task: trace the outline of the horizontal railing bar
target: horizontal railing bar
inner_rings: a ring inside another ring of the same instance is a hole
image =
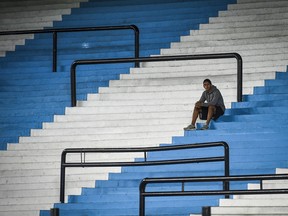
[[[251,194],[249,195],[256,194],[254,195],[261,194],[268,194],[266,193],[273,194],[271,193],[275,194],[288,193],[288,189],[265,189],[259,190],[261,189],[253,190],[233,190],[225,191],[221,190],[207,191],[173,191],[153,192],[145,192],[141,194],[146,197],[151,197],[170,196],[195,196],[222,195],[240,195]]]
[[[215,147],[222,146],[226,148],[228,145],[227,143],[223,141],[218,141],[220,142],[199,143],[191,144],[173,145],[165,146],[149,147],[121,148],[67,148],[63,150],[63,153],[93,153],[106,152],[104,153],[113,152],[134,152],[153,151],[165,151],[181,149],[202,148]]]
[[[147,178],[143,179],[143,184],[148,183],[166,183],[185,182],[203,182],[222,181],[228,181],[226,180],[233,181],[241,181],[248,180],[246,181],[255,180],[270,180],[274,179],[275,180],[288,179],[288,174],[268,174],[266,175],[244,175],[224,176],[216,176],[190,177],[186,177],[158,178]]]
[[[191,159],[171,160],[154,161],[132,162],[91,162],[75,163],[71,163],[67,162],[63,164],[63,167],[103,167],[122,166],[140,166],[159,165],[177,164],[192,163],[196,163],[213,162],[217,162],[222,161],[226,158],[224,157],[209,157],[205,158],[195,158]]]
[[[56,32],[61,33],[66,32],[70,32],[89,31],[93,31],[113,30],[130,29],[134,29],[138,31],[139,31],[138,27],[135,25],[125,25],[121,26],[107,26],[93,27],[89,27],[71,28],[62,28],[44,29],[26,30],[7,31],[4,31],[0,32],[0,35],[10,35],[25,34],[52,33]]]

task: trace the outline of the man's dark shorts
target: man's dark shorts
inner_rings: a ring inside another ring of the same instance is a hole
[[[216,106],[216,111],[213,116],[212,118],[213,120],[217,120],[218,118],[224,114],[224,112],[220,106]],[[199,118],[202,120],[207,120],[208,108],[209,107],[201,107],[201,111],[202,110],[200,114],[199,112]]]

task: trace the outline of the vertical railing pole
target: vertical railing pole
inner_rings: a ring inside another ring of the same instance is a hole
[[[136,59],[140,57],[140,41],[139,37],[140,33],[138,27],[134,25],[132,25],[134,31],[135,37],[134,46],[135,44],[135,57]],[[140,63],[139,61],[135,61],[135,68],[139,68],[140,67]]]
[[[225,154],[224,167],[225,177],[229,177],[230,175],[230,160],[229,149],[229,145],[225,142],[223,142],[224,146],[224,156]],[[228,181],[224,181],[223,188],[225,191],[229,191],[230,189],[230,182]],[[229,198],[229,195],[225,195],[225,198]]]
[[[71,66],[71,68],[70,73],[71,71],[70,77],[71,81],[70,79],[71,89],[71,106],[74,107],[75,107],[77,102],[76,101],[76,68],[77,64],[74,62]]]
[[[209,206],[206,206],[202,207],[202,216],[211,216],[211,207]]]
[[[146,185],[145,180],[144,178],[140,184],[139,193],[140,198],[139,199],[139,216],[145,216],[145,195],[142,194],[145,192]]]
[[[51,208],[50,211],[50,216],[59,216],[59,208]]]
[[[242,58],[238,53],[237,55],[237,102],[242,102],[243,98],[243,89],[242,91],[243,85],[243,63]]]
[[[57,39],[58,41],[57,37],[57,33],[55,30],[53,33],[53,64],[52,62],[53,66],[52,64],[53,70],[53,72],[56,72],[57,70],[57,46],[58,44]]]
[[[66,172],[65,168],[64,163],[66,163],[66,153],[67,152],[63,151],[61,157],[61,161],[60,178],[60,202],[63,203],[65,202],[65,178]]]

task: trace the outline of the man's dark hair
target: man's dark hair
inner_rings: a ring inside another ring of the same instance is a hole
[[[210,79],[205,79],[203,82],[203,83],[208,82],[211,86],[212,83]]]

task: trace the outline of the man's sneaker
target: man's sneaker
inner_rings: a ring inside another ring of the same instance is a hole
[[[183,129],[185,130],[196,130],[196,127],[193,125],[192,124],[188,125],[188,126]]]
[[[205,124],[200,130],[205,130],[209,129],[209,126]]]

